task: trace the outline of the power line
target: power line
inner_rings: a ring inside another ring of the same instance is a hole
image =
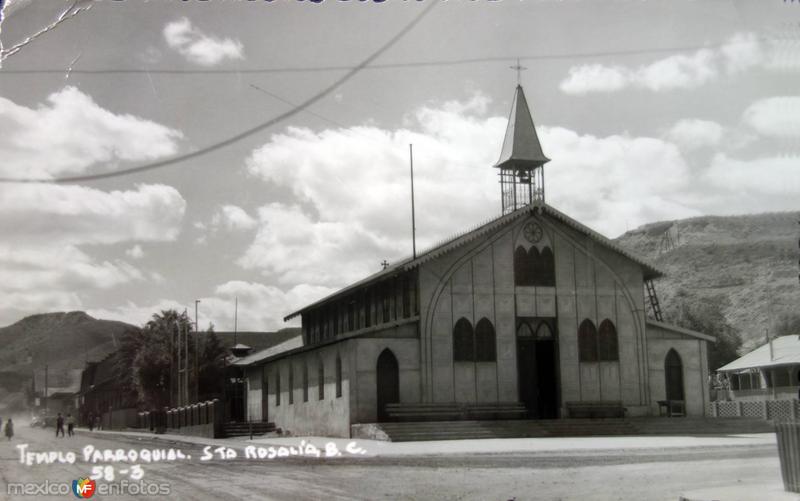
[[[362,67],[361,70],[376,70],[406,68],[449,66],[464,65],[482,63],[528,61],[545,60],[555,60],[583,58],[683,52],[696,50],[717,48],[722,47],[722,42],[708,45],[701,45],[607,51],[578,52],[557,54],[540,54],[524,56],[488,56],[476,58],[448,59],[425,61],[413,61],[375,64]],[[359,67],[340,65],[329,66],[309,66],[237,69],[151,69],[129,68],[73,69],[70,74],[98,75],[113,74],[142,74],[140,73],[175,75],[218,74],[256,74],[349,71]],[[63,74],[63,68],[57,69],[2,69],[0,76],[4,74]]]
[[[221,141],[192,152],[143,165],[111,172],[49,179],[24,178],[20,179],[8,178],[0,178],[1,183],[64,183],[83,182],[123,176],[147,171],[167,166],[202,156],[235,143],[298,113],[326,96],[336,88],[347,81],[390,48],[411,30],[439,3],[431,2],[416,17],[385,43],[359,64],[351,69],[344,75],[311,97],[292,109],[269,120]]]

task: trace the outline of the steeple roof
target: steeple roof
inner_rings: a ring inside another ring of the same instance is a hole
[[[521,84],[517,86],[500,157],[495,166],[499,168],[510,167],[516,167],[526,169],[531,169],[541,166],[550,160],[543,153],[526,99]]]

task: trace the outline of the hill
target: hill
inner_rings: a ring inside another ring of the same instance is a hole
[[[0,386],[19,378],[28,379],[34,370],[39,373],[47,363],[50,375],[56,382],[60,376],[68,377],[70,370],[83,368],[86,361],[99,360],[115,349],[122,336],[128,331],[139,328],[122,322],[96,319],[80,311],[31,315],[9,326],[0,328]]]
[[[665,272],[666,276],[657,280],[655,284],[665,319],[676,318],[680,304],[701,301],[715,301],[721,303],[726,321],[740,332],[743,342],[743,351],[748,351],[763,342],[766,328],[774,333],[781,322],[800,320],[800,285],[798,281],[798,240],[800,229],[797,212],[734,216],[707,216],[648,224],[626,233],[614,240],[622,246],[652,263]]]

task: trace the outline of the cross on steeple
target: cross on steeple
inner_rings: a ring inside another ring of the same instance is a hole
[[[520,85],[521,81],[521,71],[528,69],[527,67],[524,67],[520,65],[520,60],[518,57],[515,66],[510,66],[510,69],[512,69],[516,70],[517,74],[517,84]]]
[[[381,265],[384,270],[388,268],[389,264],[388,261],[384,260],[383,261],[381,264]]]

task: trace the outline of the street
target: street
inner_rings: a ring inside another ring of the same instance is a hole
[[[91,445],[97,450],[180,450],[186,458],[147,464],[141,463],[144,483],[165,485],[176,499],[495,499],[499,500],[558,499],[676,499],[684,491],[739,483],[780,483],[779,463],[775,446],[770,444],[659,448],[660,437],[652,437],[653,448],[492,453],[488,454],[406,455],[368,457],[344,456],[336,458],[281,457],[272,459],[245,458],[245,442],[215,440],[208,450],[214,458],[204,461],[202,444],[79,431],[75,437],[55,439],[52,431],[22,425],[13,440],[0,444],[0,495],[12,499],[63,499],[63,495],[38,496],[8,495],[8,483],[31,482],[69,482],[90,475],[94,466],[114,468],[115,483],[123,478],[135,484],[131,464],[100,460],[96,464],[84,462],[84,447]],[[18,444],[28,443],[27,452],[62,451],[75,453],[75,464],[21,464]],[[216,449],[218,443],[226,443],[238,453],[236,458],[222,459]],[[133,499],[141,496],[119,494],[101,497],[99,493],[96,498]]]

